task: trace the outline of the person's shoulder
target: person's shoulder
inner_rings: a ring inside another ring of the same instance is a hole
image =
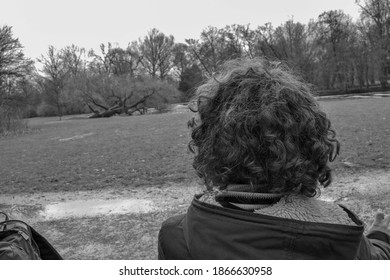
[[[188,251],[184,235],[183,225],[185,214],[180,215],[176,215],[169,218],[163,222],[159,233],[158,240],[158,259],[190,259],[191,257]]]
[[[319,223],[324,223],[344,225],[358,225],[358,224],[347,211],[334,202],[330,202],[315,198],[311,198],[301,195],[291,195],[283,198],[277,203],[267,208],[262,209],[257,212],[267,215],[304,221]]]
[[[185,214],[179,214],[181,215],[177,215],[170,217],[163,222],[161,227],[163,228],[161,229],[166,229],[176,227],[180,225],[183,221],[185,217]]]

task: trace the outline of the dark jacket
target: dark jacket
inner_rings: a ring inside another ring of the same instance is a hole
[[[202,202],[198,200],[199,196],[195,196],[186,214],[170,218],[163,223],[159,235],[158,247],[159,259],[292,259],[390,259],[390,238],[387,234],[380,232],[372,232],[367,237],[363,235],[364,228],[362,222],[349,210],[343,207],[350,217],[357,225],[355,226],[308,222],[274,217],[238,210],[220,207]]]

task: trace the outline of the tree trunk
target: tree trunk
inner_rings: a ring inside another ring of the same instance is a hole
[[[382,61],[381,63],[380,70],[380,78],[379,76],[380,83],[382,88],[388,88],[387,75],[387,65],[386,61]]]
[[[120,114],[122,112],[122,108],[118,107],[115,107],[103,112],[96,112],[88,118],[97,118],[106,117],[110,117],[116,114]]]

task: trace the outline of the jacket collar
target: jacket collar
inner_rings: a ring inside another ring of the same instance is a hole
[[[309,222],[270,216],[238,210],[224,208],[199,201],[200,194],[194,198],[184,221],[183,229],[188,249],[193,259],[316,259],[355,259],[357,254],[364,230],[362,222],[350,211],[346,207],[342,207],[358,225],[345,225]]]

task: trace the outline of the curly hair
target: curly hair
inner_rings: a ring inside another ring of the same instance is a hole
[[[258,191],[273,193],[283,193],[287,194],[298,193],[311,197],[316,196],[318,189],[318,183],[325,187],[331,183],[331,170],[328,165],[328,161],[333,161],[339,153],[339,142],[335,139],[336,133],[331,127],[331,122],[320,108],[312,93],[309,85],[298,78],[286,67],[279,63],[261,59],[240,59],[225,63],[222,70],[195,91],[196,110],[198,117],[189,121],[192,139],[189,144],[189,150],[195,154],[193,165],[198,175],[204,182],[208,189],[218,188],[223,189],[230,184],[250,184]]]

